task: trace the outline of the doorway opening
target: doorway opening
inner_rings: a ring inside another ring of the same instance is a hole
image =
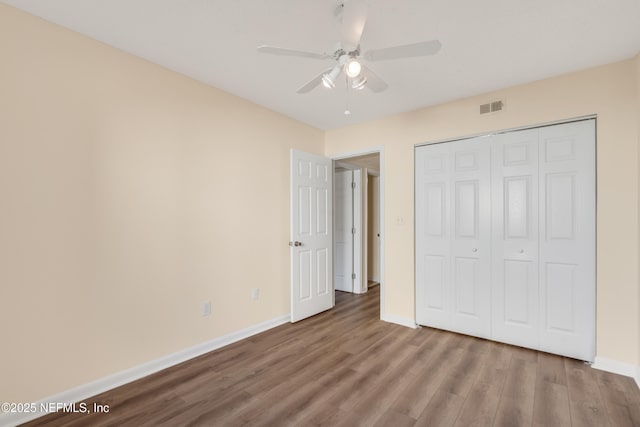
[[[363,294],[368,292],[371,287],[380,286],[380,314],[384,313],[383,275],[382,190],[383,153],[381,148],[367,151],[338,156],[334,156],[334,241],[333,245],[334,259],[334,288],[336,292],[344,292],[354,294]]]

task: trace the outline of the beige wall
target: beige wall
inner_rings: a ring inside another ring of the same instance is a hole
[[[384,145],[385,161],[384,179],[385,189],[385,275],[383,279],[387,314],[414,319],[413,149],[416,144],[511,128],[538,124],[597,113],[598,208],[597,287],[597,356],[634,364],[640,360],[638,245],[638,156],[639,134],[636,84],[637,74],[632,60],[548,79],[446,104],[393,116],[325,133],[325,154],[332,155]],[[506,110],[493,115],[478,116],[479,104],[499,99],[505,100]]]
[[[391,315],[414,318],[413,203],[413,144],[597,113],[598,119],[598,356],[640,364],[638,212],[640,121],[640,58],[534,83],[325,133],[0,4],[0,323],[4,328],[0,356],[0,401],[33,401],[283,314],[289,311],[288,190],[289,148],[319,153],[334,154],[385,145],[386,311]],[[487,117],[477,116],[477,104],[504,98],[506,111]],[[199,311],[204,300],[213,301],[213,316],[202,318]],[[260,301],[250,300],[250,288],[261,287]]]
[[[0,357],[0,401],[26,402],[34,401],[289,312],[289,148],[318,153],[323,152],[323,132],[0,4],[0,323],[2,330]],[[200,317],[201,302],[212,300],[213,316]],[[259,301],[250,300],[250,289],[261,287]]]

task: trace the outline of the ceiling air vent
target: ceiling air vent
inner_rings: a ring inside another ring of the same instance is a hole
[[[500,111],[503,109],[504,105],[503,101],[496,101],[492,102],[480,105],[480,114],[484,114],[496,112]]]

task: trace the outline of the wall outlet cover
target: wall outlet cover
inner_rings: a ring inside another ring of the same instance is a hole
[[[211,301],[204,301],[202,305],[202,315],[203,317],[211,315]]]

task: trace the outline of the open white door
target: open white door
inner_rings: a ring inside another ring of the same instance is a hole
[[[332,308],[334,304],[332,261],[333,257],[332,250],[332,161],[327,158],[291,149],[291,185],[290,189],[291,249],[291,322],[295,322]]]
[[[353,170],[344,170],[334,172],[335,186],[335,209],[334,214],[335,224],[334,236],[335,242],[334,247],[335,251],[334,264],[334,283],[336,291],[353,292],[354,276],[353,278],[354,268],[353,255],[354,243],[353,222],[354,218],[353,193]]]

